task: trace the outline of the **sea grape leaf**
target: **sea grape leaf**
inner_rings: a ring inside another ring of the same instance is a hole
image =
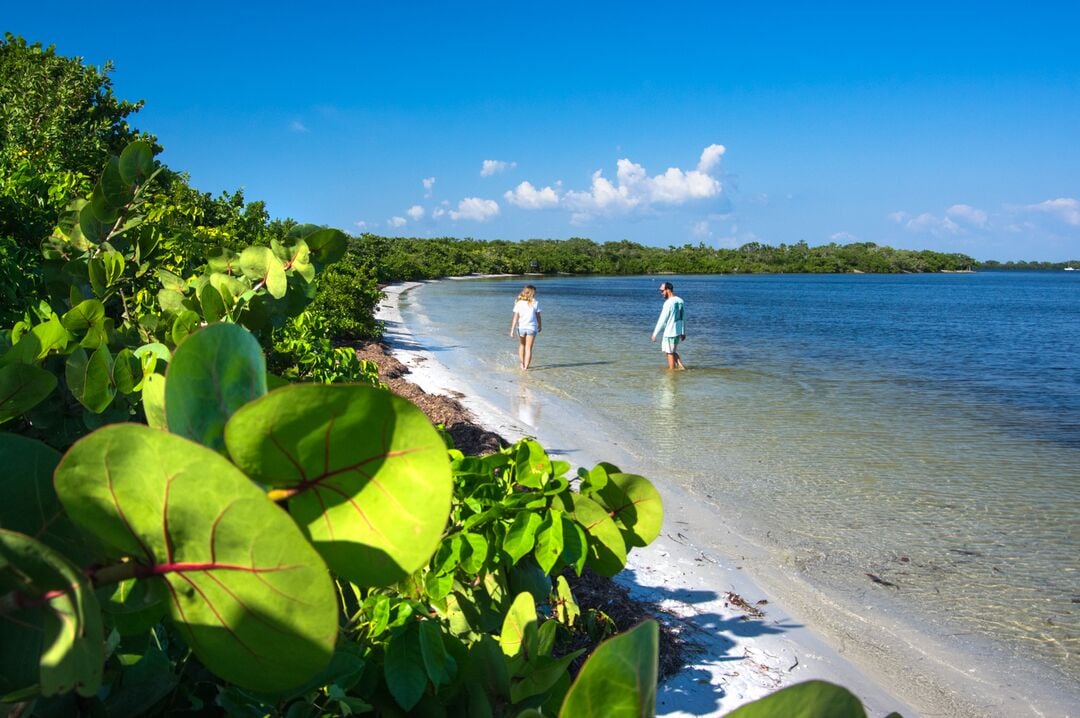
[[[85,350],[79,346],[68,358],[65,370],[65,375],[69,389],[74,397],[89,411],[96,414],[102,413],[114,399],[116,391],[112,378],[113,359],[106,345],[102,346],[88,357]]]
[[[139,383],[141,379],[141,363],[132,350],[124,348],[115,357],[113,365],[113,382],[118,392],[125,394],[131,394],[138,390]]]
[[[421,700],[428,681],[417,625],[411,624],[404,631],[394,636],[386,651],[384,674],[389,691],[399,705],[408,712]]]
[[[318,266],[322,267],[337,262],[344,256],[348,246],[348,237],[338,229],[322,228],[309,224],[307,225],[299,225],[291,229],[288,236],[293,239],[302,239],[309,249],[312,261]]]
[[[5,669],[0,675],[0,696],[39,684],[41,695],[50,696],[74,690],[84,696],[93,696],[100,686],[104,661],[104,639],[99,606],[85,577],[61,555],[41,542],[18,532],[0,529],[0,596],[15,596],[16,610],[4,614],[4,620],[0,620],[0,663]]]
[[[487,561],[489,546],[487,539],[482,535],[463,531],[454,538],[461,540],[461,558],[460,565],[465,572],[470,575],[476,575],[482,570]]]
[[[162,582],[169,595],[169,617],[203,664],[223,679],[255,691],[283,690],[307,680],[330,661],[337,633],[337,598],[325,564],[291,519],[274,504],[257,485],[220,455],[183,437],[134,424],[109,425],[78,441],[61,460],[54,478],[58,496],[76,525],[99,539],[113,556],[131,558],[137,578]]]
[[[515,456],[515,479],[517,483],[530,488],[542,488],[552,473],[552,463],[545,451],[539,443],[529,438],[521,442]]]
[[[437,623],[431,619],[419,622],[419,641],[424,665],[428,676],[434,685],[447,685],[457,676],[457,664],[454,658],[447,651],[443,639],[442,633]]]
[[[118,210],[130,202],[133,197],[132,183],[124,180],[120,158],[112,157],[106,166],[99,180],[99,184],[104,193],[106,201],[111,208]]]
[[[170,338],[175,346],[179,346],[182,343],[193,333],[198,329],[201,322],[201,317],[194,311],[187,309],[182,309],[176,317],[170,331]]]
[[[260,345],[251,333],[239,325],[225,323],[212,325],[195,332],[177,349],[167,370],[165,388],[165,410],[169,430],[220,452],[224,450],[224,428],[230,416],[243,405],[266,394],[266,364]]]
[[[626,565],[626,547],[621,533],[606,509],[596,502],[585,496],[568,492],[557,498],[563,503],[564,510],[571,514],[576,522],[580,524],[589,538],[587,565],[602,576],[612,577]]]
[[[105,308],[101,301],[96,299],[90,299],[81,302],[63,315],[61,322],[65,328],[74,333],[84,335],[80,345],[88,349],[95,349],[108,342],[105,329]]]
[[[152,428],[164,431],[168,430],[165,407],[165,390],[166,382],[165,377],[159,374],[147,374],[143,379],[141,395],[143,402],[143,407],[148,426]]]
[[[840,686],[820,680],[812,680],[790,686],[738,708],[728,714],[728,718],[769,718],[773,716],[785,716],[789,718],[866,718],[866,713],[859,699],[846,689]]]
[[[567,672],[569,665],[584,652],[583,648],[558,658],[543,655],[530,658],[528,671],[525,676],[512,682],[511,689],[511,702],[517,704],[530,697],[542,694],[554,686]]]
[[[627,547],[643,547],[652,542],[660,533],[663,517],[663,503],[659,493],[648,479],[634,474],[618,473],[610,473],[606,485],[591,496],[607,509],[622,533]]]
[[[235,463],[254,480],[277,489],[270,494],[276,499],[287,499],[289,511],[308,534],[335,573],[361,586],[386,585],[397,581],[425,565],[438,546],[449,513],[452,482],[448,457],[441,437],[419,408],[385,390],[355,385],[292,385],[275,391],[242,407],[229,421],[224,432],[227,451]]]
[[[290,252],[289,266],[293,271],[309,283],[314,281],[316,272],[311,260],[311,253],[308,244],[303,241],[298,241],[291,247]]]
[[[154,707],[175,689],[179,681],[168,655],[156,646],[147,650],[145,654],[133,665],[124,669],[119,681],[111,687],[108,696],[105,700],[105,706],[110,716],[132,716],[162,714],[158,711],[151,712]]]
[[[560,718],[638,718],[655,715],[659,631],[656,621],[647,620],[632,629],[603,642],[586,661],[566,696],[559,713]],[[770,715],[791,715],[782,712]]]
[[[129,143],[121,153],[119,158],[118,165],[119,174],[123,182],[129,185],[138,184],[145,181],[154,171],[153,151],[149,143],[140,140]]]
[[[563,516],[563,547],[560,561],[573,568],[579,577],[585,566],[589,553],[588,538],[582,526],[575,521]]]
[[[227,313],[225,303],[219,291],[212,284],[208,283],[202,287],[199,293],[199,298],[204,317],[209,323],[217,322],[223,319]]]
[[[83,534],[78,531],[65,514],[53,487],[53,473],[61,458],[60,453],[42,442],[15,434],[0,433],[0,463],[5,469],[0,475],[0,527],[32,537],[81,565],[89,565],[95,557]]]
[[[535,544],[537,530],[541,523],[542,519],[537,513],[529,511],[523,511],[518,513],[510,527],[502,544],[502,548],[510,556],[511,564],[515,563],[532,550]]]
[[[537,640],[537,612],[534,597],[528,592],[520,592],[515,598],[511,607],[504,620],[499,638],[499,643],[504,655],[510,658],[515,658],[524,652],[528,658],[534,653]]]
[[[268,291],[276,300],[284,296],[287,289],[287,280],[283,263],[277,258],[269,247],[261,246],[250,246],[243,250],[240,256],[239,263],[241,270],[245,276],[253,281],[265,281],[265,285]]]
[[[535,557],[538,564],[546,574],[550,574],[551,570],[563,552],[564,542],[562,513],[556,510],[551,512],[543,521],[537,531]]]
[[[58,382],[54,374],[42,368],[27,364],[15,363],[0,368],[0,424],[21,415],[38,404],[51,394]]]
[[[103,591],[98,595],[103,599],[102,608],[111,619],[112,625],[121,636],[135,636],[144,634],[165,617],[168,611],[168,603],[169,595],[164,582],[129,579],[115,584],[111,593],[107,595]]]

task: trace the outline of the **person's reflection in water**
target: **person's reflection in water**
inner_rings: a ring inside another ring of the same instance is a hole
[[[541,409],[541,403],[537,401],[532,392],[526,384],[520,382],[517,393],[512,398],[512,410],[515,416],[522,422],[534,428],[538,427],[540,419]]]
[[[681,430],[680,418],[677,412],[677,397],[678,385],[681,377],[672,372],[665,372],[657,377],[654,393],[654,402],[655,419],[651,425],[651,430],[656,440],[657,444],[665,454],[677,455],[680,450]]]

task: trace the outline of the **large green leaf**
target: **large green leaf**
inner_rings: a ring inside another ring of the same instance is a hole
[[[323,668],[331,657],[337,631],[336,596],[326,566],[293,522],[264,492],[223,457],[186,439],[138,424],[109,425],[76,443],[63,458],[54,476],[57,494],[75,523],[98,538],[114,555],[130,557],[136,578],[164,582],[170,597],[169,615],[200,660],[220,677],[252,690],[275,691],[299,684]]]
[[[89,411],[98,414],[104,412],[114,399],[116,392],[112,377],[113,360],[107,346],[102,346],[88,357],[84,349],[80,347],[68,357],[65,374],[69,390],[76,399]]]
[[[63,315],[61,321],[65,328],[74,333],[83,335],[82,346],[88,349],[96,349],[108,341],[105,329],[105,309],[100,300],[90,299],[80,303]]]
[[[197,331],[178,347],[166,373],[165,402],[167,425],[172,432],[194,440],[217,451],[224,450],[224,429],[229,417],[245,404],[266,394],[266,364],[260,345],[250,332],[236,324],[215,324]]]
[[[785,718],[865,718],[866,714],[860,700],[845,688],[821,680],[813,680],[790,686],[739,708],[728,714],[728,718],[771,718],[775,716],[785,716]]]
[[[422,657],[426,672],[433,684],[437,686],[449,684],[457,675],[457,662],[447,651],[443,638],[442,632],[437,622],[432,620],[427,620],[419,622],[419,639]]]
[[[128,144],[119,157],[118,167],[120,176],[124,182],[130,185],[144,182],[153,172],[154,167],[152,146],[144,141],[136,141]]]
[[[14,604],[15,609],[0,616],[0,693],[0,697],[38,684],[42,695],[48,696],[75,690],[83,696],[93,696],[100,686],[104,660],[104,639],[99,606],[85,577],[61,555],[44,544],[21,533],[0,529],[0,596]]]
[[[588,537],[588,551],[587,565],[602,576],[613,576],[625,567],[627,554],[622,534],[604,507],[584,495],[567,492],[557,498],[564,508],[585,531]]]
[[[535,544],[537,531],[542,520],[538,513],[528,511],[522,511],[517,514],[507,533],[501,546],[511,559],[511,564],[515,563],[532,550]]]
[[[499,643],[504,654],[509,658],[515,658],[523,655],[527,658],[536,644],[537,638],[537,611],[534,597],[529,592],[521,592],[515,598],[511,607],[504,620],[500,634]]]
[[[93,554],[84,534],[78,531],[66,516],[53,488],[53,473],[61,458],[60,453],[42,442],[14,434],[0,433],[0,463],[5,469],[0,475],[0,527],[30,536],[82,565],[87,565],[93,561]]]
[[[308,245],[311,259],[320,266],[325,266],[338,261],[344,256],[348,246],[348,237],[338,229],[320,228],[313,225],[298,225],[289,231],[289,238],[301,239]]]
[[[225,437],[228,453],[239,467],[258,482],[275,488],[274,499],[287,499],[289,511],[305,529],[334,572],[360,585],[387,585],[424,566],[438,545],[449,513],[452,484],[448,456],[440,435],[418,408],[387,391],[364,386],[295,385],[279,389],[239,409],[226,425]]]
[[[244,276],[254,281],[264,281],[267,290],[276,300],[284,296],[287,290],[287,280],[283,263],[277,258],[269,247],[261,246],[252,246],[245,249],[240,255],[239,264]]]
[[[602,643],[585,663],[566,696],[559,713],[560,718],[647,718],[655,715],[659,631],[655,621],[650,620]],[[775,716],[788,716],[784,712]]]
[[[428,678],[421,646],[418,627],[411,623],[405,630],[396,634],[386,650],[384,675],[390,692],[398,704],[407,711],[412,709],[422,697],[428,682]]]
[[[538,564],[545,573],[549,574],[563,552],[564,543],[563,522],[562,513],[556,510],[550,512],[541,524],[536,533],[536,546],[534,554]]]
[[[51,372],[33,365],[16,363],[0,368],[0,424],[21,415],[44,400],[57,387],[57,379]]]
[[[641,476],[623,473],[610,473],[605,486],[591,496],[607,509],[622,533],[627,546],[643,547],[650,544],[660,533],[663,517],[663,504],[660,495],[651,482]]]

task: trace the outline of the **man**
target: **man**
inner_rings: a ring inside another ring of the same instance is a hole
[[[671,282],[662,282],[659,290],[665,301],[652,335],[652,342],[656,341],[658,333],[662,332],[661,349],[666,355],[669,370],[685,368],[677,351],[677,347],[680,341],[685,340],[684,319],[684,304],[682,299],[676,296]]]

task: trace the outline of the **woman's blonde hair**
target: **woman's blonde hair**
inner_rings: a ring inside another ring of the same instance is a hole
[[[525,286],[518,295],[517,300],[521,301],[525,301],[531,304],[535,301],[536,290],[533,285],[525,285]]]

